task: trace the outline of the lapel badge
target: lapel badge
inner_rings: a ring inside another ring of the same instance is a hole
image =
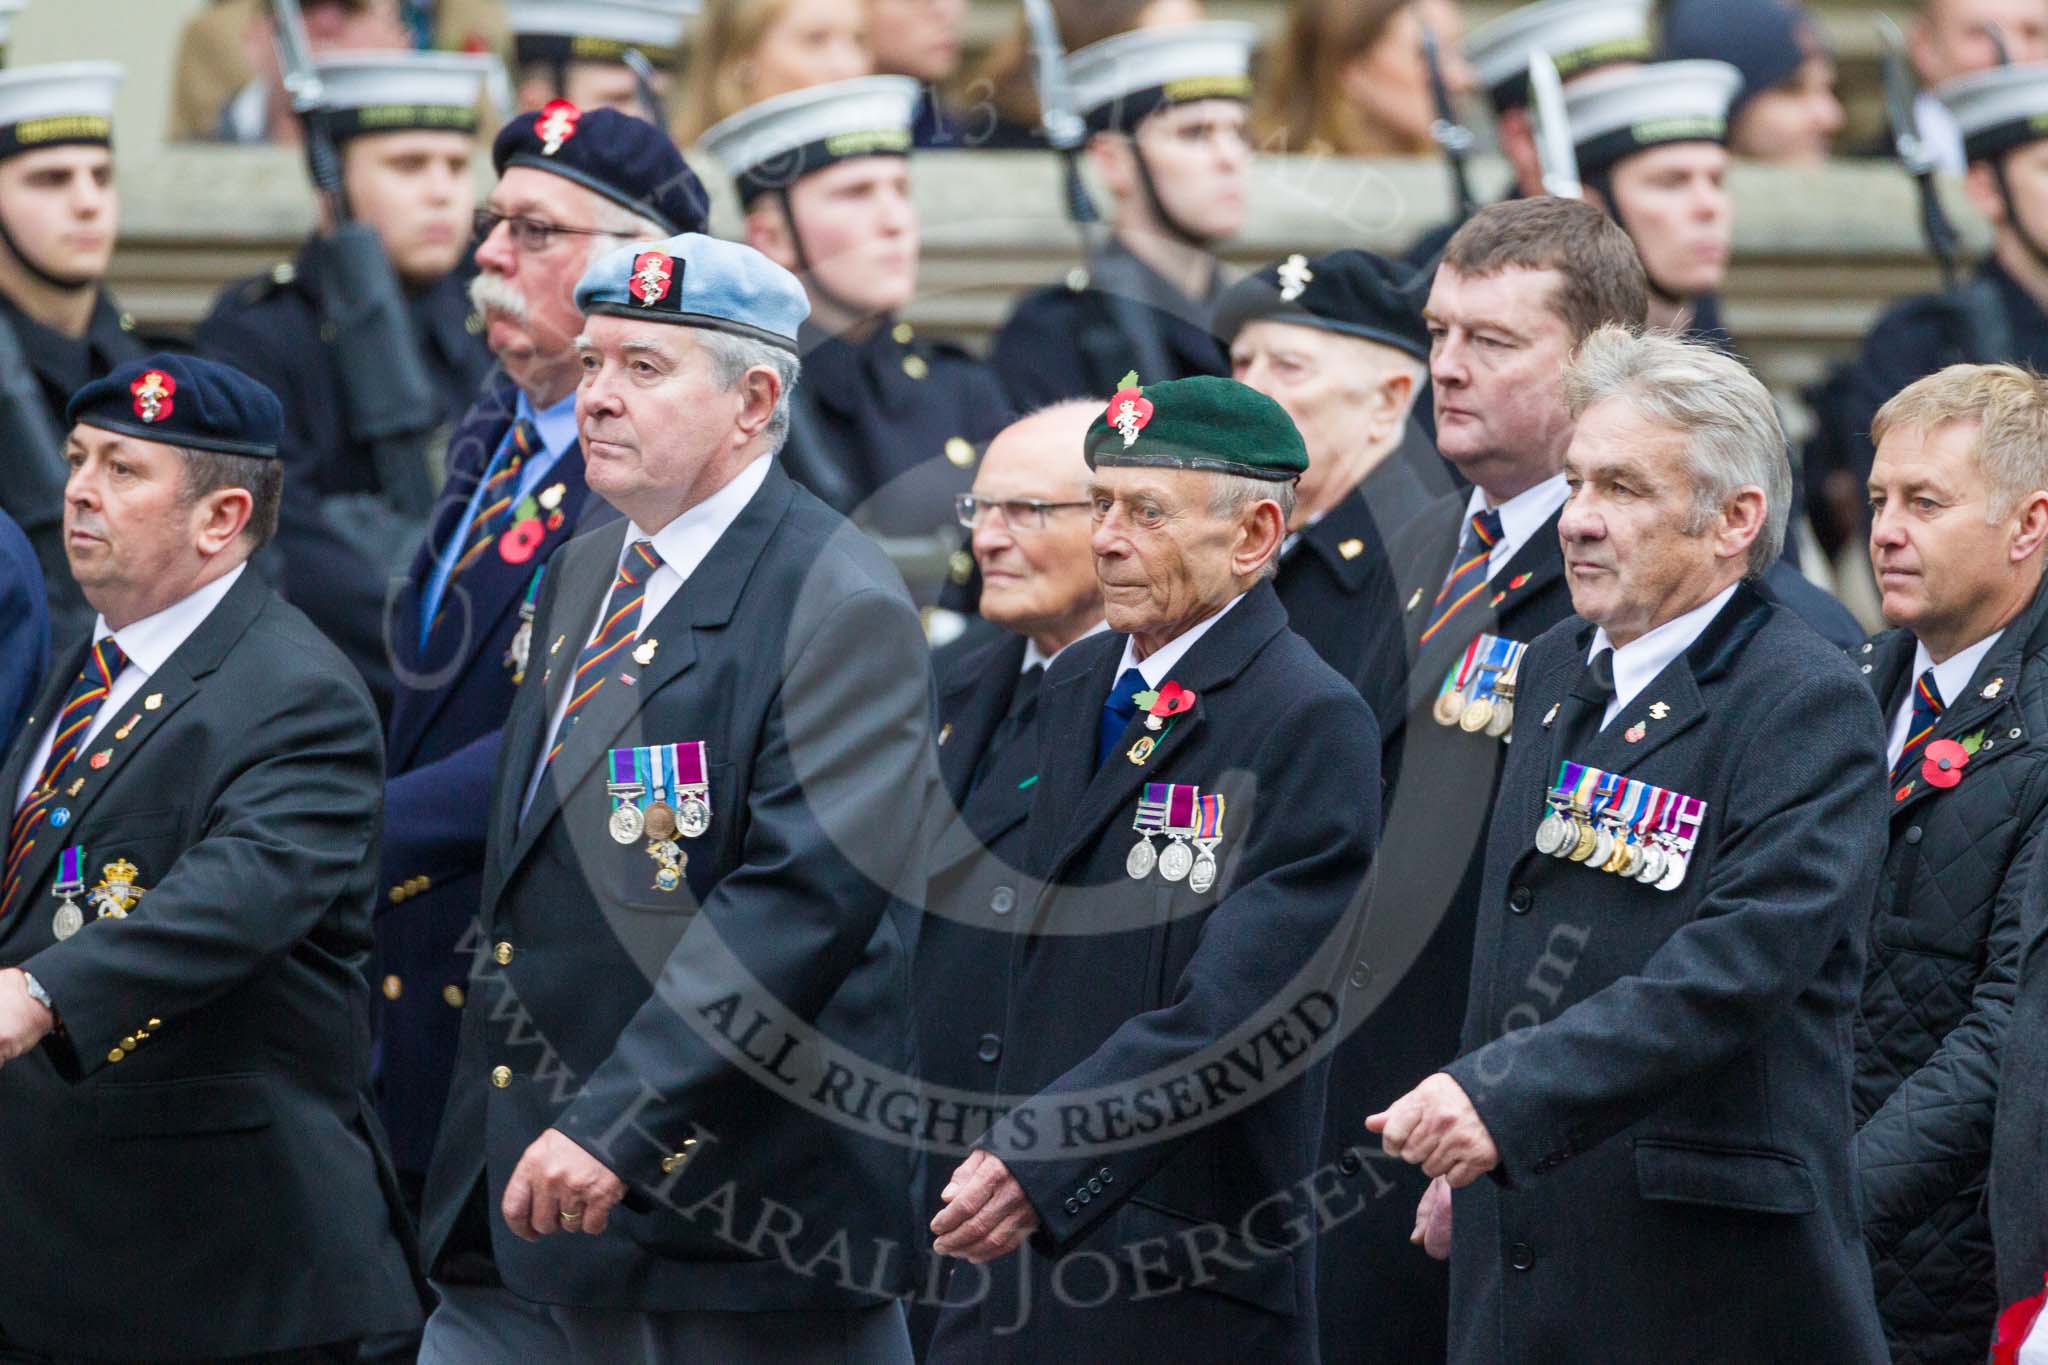
[[[1141,735],[1128,751],[1127,756],[1132,765],[1142,765],[1149,759],[1156,746],[1156,740],[1150,735]]]
[[[1988,700],[1995,699],[2001,692],[2004,679],[2000,676],[1993,679],[1981,690],[1981,698]]]
[[[1541,726],[1546,729],[1551,727],[1560,709],[1560,703],[1553,703],[1542,719]]]
[[[161,708],[163,701],[162,693],[153,693],[144,699],[144,711],[154,711]]]
[[[550,647],[549,652],[551,656],[559,651],[566,640],[566,635],[559,635]]]
[[[127,739],[135,726],[141,718],[139,713],[132,716],[119,728],[114,733],[114,737],[117,741]]]
[[[1661,700],[1653,703],[1648,709],[1652,719],[1661,720],[1668,717],[1670,709],[1666,703]]]
[[[623,672],[619,675],[619,679],[622,684],[630,686],[636,685],[637,681],[637,675],[627,672]]]
[[[1423,594],[1422,588],[1417,587],[1405,607],[1405,612],[1413,612],[1420,604]]]
[[[1133,697],[1135,707],[1146,712],[1145,728],[1155,732],[1162,729],[1166,719],[1191,709],[1196,702],[1196,694],[1172,680],[1166,680],[1159,689],[1143,691]]]
[[[1364,545],[1362,539],[1352,538],[1339,543],[1337,548],[1342,558],[1348,561],[1356,558],[1363,551]]]
[[[1497,607],[1505,600],[1507,593],[1505,591],[1494,594],[1490,601],[1490,606]]]
[[[85,784],[85,778],[80,778],[74,780],[66,789],[66,795],[74,799],[78,796]]]
[[[542,509],[551,512],[555,511],[561,504],[566,492],[566,484],[558,482],[541,491],[537,496],[537,502]]]
[[[1639,721],[1628,728],[1624,733],[1624,738],[1627,743],[1632,744],[1639,743],[1647,733],[1645,725]]]
[[[89,760],[89,766],[95,770],[103,769],[111,761],[112,755],[111,749],[106,749],[93,754]]]
[[[1529,580],[1532,574],[1524,572],[1511,579],[1507,586],[1509,591],[1521,589]]]
[[[1908,798],[1914,789],[1914,784],[1909,781],[1898,787],[1894,794],[1895,802],[1902,802]]]
[[[938,746],[943,746],[950,737],[954,727],[952,723],[943,723],[938,733],[936,741]]]
[[[48,817],[48,823],[53,828],[63,828],[71,821],[71,813],[68,808],[59,807],[53,810]]]
[[[649,638],[638,645],[633,652],[632,658],[643,667],[651,665],[658,649],[658,640]]]

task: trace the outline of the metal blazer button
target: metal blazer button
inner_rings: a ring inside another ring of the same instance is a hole
[[[1526,1271],[1532,1268],[1535,1260],[1533,1249],[1527,1243],[1517,1242],[1511,1247],[1509,1260],[1512,1267],[1519,1271]]]
[[[1533,894],[1527,886],[1515,886],[1508,897],[1508,907],[1514,914],[1527,914],[1531,908],[1533,903]]]
[[[977,1051],[978,1058],[985,1063],[995,1064],[1001,1054],[1001,1041],[999,1036],[993,1033],[981,1035]]]

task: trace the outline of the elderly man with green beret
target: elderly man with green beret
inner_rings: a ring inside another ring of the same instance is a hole
[[[1093,552],[1111,631],[1071,645],[1043,682],[1028,843],[994,1090],[1018,1101],[965,1155],[936,1148],[930,1159],[954,1166],[931,1230],[949,1268],[930,1361],[1065,1361],[1079,1340],[1093,1359],[1316,1359],[1313,1251],[1336,1177],[1314,1167],[1339,994],[1350,975],[1379,830],[1378,729],[1359,693],[1292,632],[1270,582],[1307,457],[1300,434],[1276,402],[1233,380],[1199,377],[1142,387],[1131,377],[1087,432]]]

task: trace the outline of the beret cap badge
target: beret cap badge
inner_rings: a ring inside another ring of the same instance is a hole
[[[630,287],[634,297],[642,307],[650,307],[662,300],[669,292],[673,275],[673,261],[667,254],[657,251],[646,251],[636,257]]]
[[[562,146],[574,136],[582,113],[579,107],[565,99],[556,99],[545,105],[535,131],[543,139],[542,153],[551,156],[559,152]]]
[[[1121,436],[1126,449],[1134,445],[1140,432],[1151,420],[1154,414],[1154,405],[1143,396],[1136,372],[1132,370],[1121,380],[1119,391],[1111,398],[1105,417]]]
[[[133,408],[137,416],[146,423],[155,423],[170,416],[175,406],[172,399],[177,387],[172,377],[160,370],[149,370],[132,381],[130,388],[134,398]]]
[[[1305,255],[1297,253],[1290,256],[1276,272],[1281,285],[1280,296],[1282,301],[1291,303],[1299,299],[1306,290],[1307,285],[1316,278]]]

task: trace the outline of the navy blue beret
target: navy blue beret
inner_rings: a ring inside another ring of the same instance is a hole
[[[1227,290],[1216,304],[1215,332],[1229,342],[1250,322],[1269,320],[1320,328],[1388,345],[1422,361],[1429,359],[1430,337],[1421,313],[1426,284],[1403,266],[1364,250],[1344,249],[1313,259],[1297,254],[1245,277]]]
[[[608,108],[585,110],[560,98],[511,121],[499,132],[493,147],[493,163],[500,177],[511,166],[529,167],[560,175],[611,201],[648,218],[672,235],[706,229],[709,199],[699,179],[666,133],[649,122]]]
[[[1807,57],[1824,51],[1814,25],[1803,9],[1784,0],[1678,0],[1667,7],[1664,59],[1716,59],[1736,66],[1743,80],[1728,113],[1731,118],[1751,99],[1795,75]]]
[[[87,425],[170,445],[248,456],[277,457],[284,419],[280,402],[269,388],[229,365],[194,356],[160,353],[127,363],[78,389],[66,406],[67,423]]]

